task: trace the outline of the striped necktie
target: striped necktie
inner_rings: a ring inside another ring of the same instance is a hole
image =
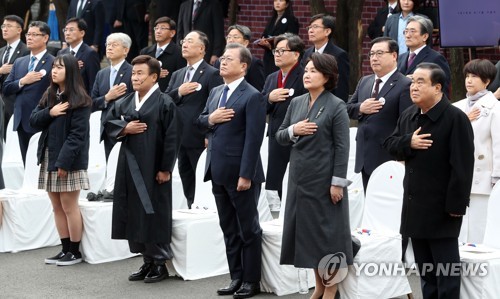
[[[32,72],[34,70],[35,66],[35,62],[37,58],[35,56],[31,56],[29,65],[28,70],[28,72]]]
[[[3,62],[1,63],[6,64],[7,64],[9,60],[9,58],[11,46],[9,46],[11,45],[7,46],[7,48],[5,52],[5,57],[4,55]]]

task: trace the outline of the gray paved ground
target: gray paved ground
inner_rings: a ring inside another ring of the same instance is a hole
[[[130,271],[135,271],[142,263],[142,258],[135,258],[109,263],[93,265],[85,263],[64,267],[60,267],[53,265],[45,265],[43,261],[45,257],[51,256],[58,252],[59,247],[52,247],[16,253],[0,253],[0,298],[140,298],[232,298],[230,297],[217,297],[216,289],[227,284],[229,276],[225,275],[193,281],[186,281],[176,278],[171,278],[155,284],[146,284],[142,282],[128,282],[127,277]],[[415,293],[419,289],[417,277],[411,277],[410,281],[414,291],[414,298],[421,298],[420,293]],[[295,294],[279,298],[307,298],[307,295]],[[263,294],[255,298],[278,298],[273,294]]]

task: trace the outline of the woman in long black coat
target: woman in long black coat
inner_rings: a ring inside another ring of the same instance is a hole
[[[292,6],[291,0],[274,0],[272,16],[269,22],[266,26],[261,39],[258,44],[260,46],[265,50],[263,57],[264,68],[266,77],[279,69],[275,65],[272,50],[275,46],[272,38],[287,32],[298,34],[299,30],[299,24],[298,19],[294,16]]]
[[[277,140],[282,145],[292,144],[290,163],[288,191],[285,212],[281,257],[280,264],[290,264],[300,268],[315,268],[316,288],[311,298],[334,298],[337,288],[334,277],[326,268],[333,265],[323,263],[325,257],[338,257],[340,261],[335,268],[338,276],[346,272],[353,259],[347,193],[348,180],[346,179],[349,150],[349,121],[345,103],[328,91],[334,88],[338,75],[338,70],[335,58],[330,55],[313,53],[305,68],[303,78],[304,86],[309,92],[292,100],[283,123],[275,136]],[[325,286],[323,281],[330,281]]]

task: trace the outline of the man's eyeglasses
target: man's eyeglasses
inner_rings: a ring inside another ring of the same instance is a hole
[[[369,52],[368,56],[371,58],[372,57],[376,56],[378,58],[382,56],[382,55],[387,53],[391,53],[391,51],[375,51],[373,52]]]
[[[272,54],[277,56],[281,56],[286,52],[293,52],[292,50],[286,49],[273,49],[272,52]]]
[[[68,32],[71,33],[79,29],[73,28],[63,28],[62,32],[63,30],[63,34],[64,33]]]
[[[320,28],[324,29],[326,27],[322,26],[320,26],[315,24],[313,25],[308,26],[305,28],[309,31],[311,29],[315,30]]]
[[[233,58],[221,56],[220,58],[219,56],[218,60],[221,62],[219,63],[223,63],[225,62],[230,63],[234,61],[235,59]]]
[[[107,43],[106,42],[105,47],[114,48],[121,46],[123,46],[122,44],[118,43]]]
[[[25,33],[26,37],[37,37],[47,35],[43,33],[26,33],[26,35]]]
[[[408,34],[413,35],[419,32],[415,29],[405,29],[403,32],[404,35]]]
[[[8,24],[2,24],[0,27],[2,29],[7,29],[16,28],[20,28],[20,26],[15,26]]]
[[[171,30],[171,28],[163,27],[157,27],[159,26],[153,28],[155,32],[156,31],[162,31]]]

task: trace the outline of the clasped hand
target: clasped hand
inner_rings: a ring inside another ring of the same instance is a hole
[[[274,89],[269,95],[268,100],[273,103],[276,102],[281,102],[286,100],[289,96],[289,89],[279,88],[278,89]]]
[[[382,102],[381,102],[374,98],[369,98],[362,102],[359,109],[360,113],[365,114],[371,114],[378,113],[383,106]]]
[[[310,123],[308,118],[304,120],[296,123],[293,127],[293,132],[294,136],[301,136],[310,135],[314,134],[317,130],[318,127],[316,123],[312,122],[311,121]]]
[[[210,124],[217,124],[227,122],[231,120],[234,116],[235,113],[233,109],[227,109],[224,107],[220,107],[210,114],[208,119]]]

